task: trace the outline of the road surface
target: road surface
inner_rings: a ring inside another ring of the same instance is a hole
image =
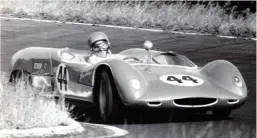
[[[77,49],[88,49],[87,44],[87,36],[94,31],[105,31],[110,38],[113,54],[129,48],[142,47],[145,40],[153,41],[155,49],[165,51],[172,50],[185,55],[199,66],[201,66],[213,60],[222,59],[228,60],[237,66],[245,79],[249,92],[249,97],[244,105],[240,108],[232,112],[230,119],[222,120],[216,120],[209,116],[193,117],[188,116],[182,122],[162,122],[150,120],[139,119],[139,121],[133,120],[129,122],[125,121],[121,124],[112,124],[115,126],[128,130],[130,134],[126,137],[138,137],[143,138],[154,137],[158,138],[163,137],[198,137],[245,137],[256,137],[255,131],[256,127],[256,45],[256,41],[250,40],[221,38],[213,36],[185,35],[181,35],[164,32],[166,33],[144,31],[91,26],[64,24],[51,23],[30,21],[12,20],[1,19],[1,68],[2,72],[8,72],[8,67],[11,56],[20,49],[31,46],[50,47],[62,48],[63,47],[69,47]],[[83,135],[80,135],[79,137],[83,138]]]

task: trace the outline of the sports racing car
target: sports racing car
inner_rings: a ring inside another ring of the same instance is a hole
[[[151,46],[145,44],[145,48],[133,48],[125,50],[101,61],[94,64],[90,64],[84,59],[90,55],[90,51],[84,50],[77,50],[69,48],[55,48],[31,47],[23,49],[14,54],[11,60],[10,67],[10,83],[24,75],[28,76],[28,79],[34,87],[42,87],[57,91],[66,98],[93,103],[98,106],[100,118],[104,121],[109,121],[117,115],[115,111],[119,104],[130,107],[158,110],[189,109],[198,109],[206,111],[211,110],[215,115],[224,116],[228,116],[232,110],[241,106],[245,103],[248,91],[243,78],[238,69],[230,62],[223,60],[217,60],[200,67],[196,65],[186,57],[172,51],[167,52],[151,50]]]

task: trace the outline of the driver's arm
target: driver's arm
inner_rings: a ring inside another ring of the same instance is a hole
[[[86,63],[90,64],[94,64],[96,61],[96,60],[92,54],[91,56],[89,56],[85,57],[85,59]]]

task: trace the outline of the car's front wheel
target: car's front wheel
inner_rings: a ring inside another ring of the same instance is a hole
[[[99,89],[98,104],[100,116],[101,120],[105,123],[112,122],[117,116],[117,112],[116,112],[118,107],[117,102],[117,97],[116,88],[113,80],[111,75],[107,70],[103,70],[101,73],[99,83]]]

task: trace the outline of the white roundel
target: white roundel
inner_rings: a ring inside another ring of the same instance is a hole
[[[194,76],[188,75],[183,75],[181,74],[177,75],[170,74],[168,75],[164,75],[160,77],[160,80],[166,83],[179,86],[197,86],[202,84],[205,82],[202,79]]]
[[[68,89],[69,79],[69,74],[68,69],[65,64],[61,63],[63,64],[61,64],[57,67],[55,79],[56,79],[56,83],[57,85],[58,91],[62,93],[66,93]]]

